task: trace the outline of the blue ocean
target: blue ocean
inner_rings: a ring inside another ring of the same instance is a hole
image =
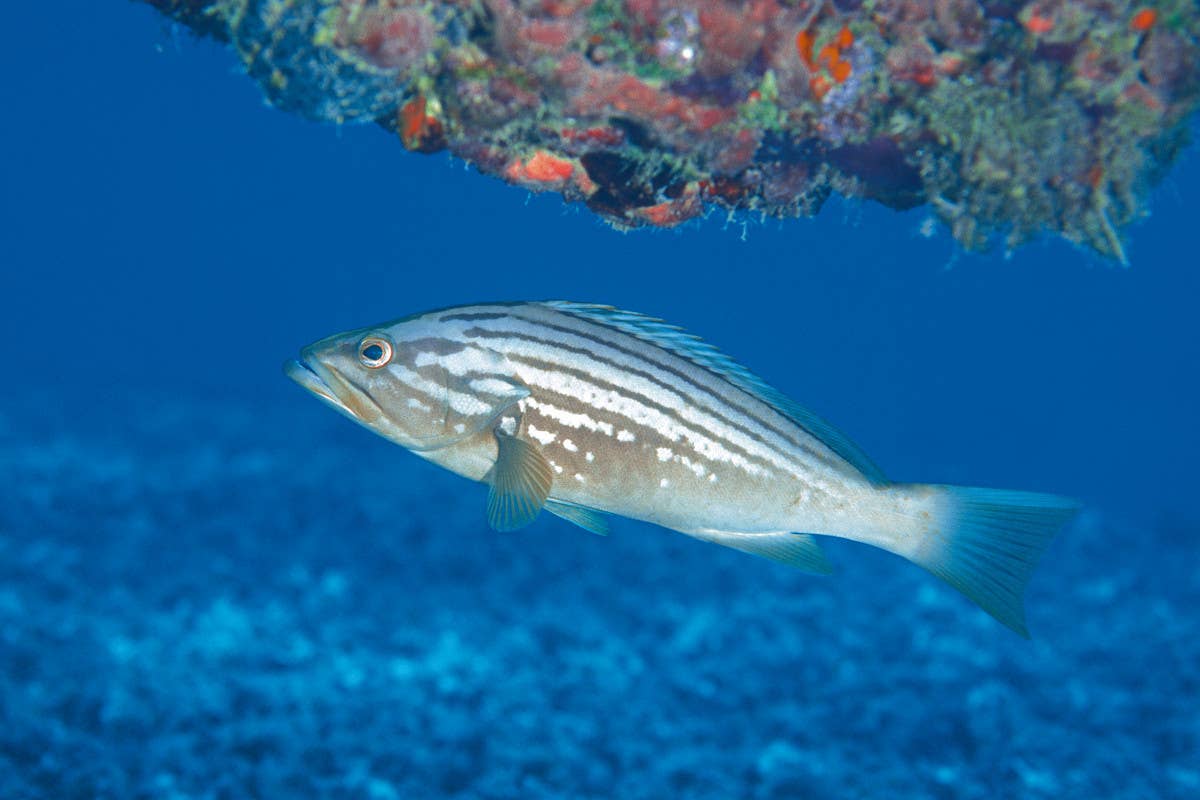
[[[193,35],[141,3],[19,3],[6,10],[0,173],[0,342],[0,799],[214,798],[646,798],[1200,798],[1200,534],[1195,462],[1200,449],[1200,281],[1195,243],[1200,157],[1192,144],[1150,196],[1151,214],[1125,230],[1128,268],[1047,235],[1011,252],[966,253],[921,207],[899,212],[865,200],[834,199],[812,220],[716,213],[671,230],[617,232],[585,209],[484,176],[450,155],[407,153],[375,125],[321,125],[271,107],[225,46]],[[481,301],[560,299],[615,305],[665,319],[699,335],[847,433],[894,479],[1049,492],[1078,499],[1083,509],[1051,543],[1025,595],[1031,640],[1015,635],[940,580],[891,553],[840,539],[824,545],[836,574],[821,578],[633,520],[613,519],[611,536],[593,536],[548,513],[524,530],[496,533],[485,522],[487,487],[452,475],[332,412],[285,378],[279,366],[310,341],[420,311]]]

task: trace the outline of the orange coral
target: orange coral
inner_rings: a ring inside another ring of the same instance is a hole
[[[1142,8],[1135,13],[1130,22],[1130,26],[1134,31],[1143,32],[1148,30],[1153,27],[1157,20],[1157,11],[1150,8]]]
[[[1030,14],[1024,23],[1025,27],[1032,33],[1036,35],[1046,34],[1055,28],[1055,22],[1052,18],[1040,15],[1035,12]]]
[[[411,151],[424,152],[433,152],[444,147],[444,132],[442,123],[437,117],[427,113],[427,99],[422,95],[418,95],[402,106],[398,113],[398,133],[405,148]]]
[[[539,150],[526,162],[522,165],[518,160],[509,169],[515,168],[516,177],[541,183],[551,183],[569,179],[574,171],[573,163],[553,155],[544,150]]]
[[[852,64],[842,57],[843,51],[849,48],[854,42],[853,34],[848,27],[843,26],[832,40],[822,46],[814,59],[813,52],[816,36],[809,30],[801,30],[796,37],[796,47],[801,59],[811,72],[817,72],[822,64],[835,82],[841,83],[848,79],[853,71]],[[817,74],[810,78],[809,83],[810,89],[817,99],[821,99],[830,89],[830,82],[825,76]]]
[[[812,33],[807,30],[801,30],[796,37],[796,44],[797,50],[803,62],[811,69],[815,67],[813,59],[813,46],[814,42]]]

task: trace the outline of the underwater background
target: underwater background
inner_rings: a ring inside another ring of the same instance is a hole
[[[918,209],[900,214],[866,202],[834,201],[814,220],[707,219],[672,232],[617,233],[577,208],[484,178],[447,157],[404,154],[377,128],[316,126],[269,108],[226,51],[131,3],[19,4],[6,11],[0,176],[0,798],[740,798],[945,797],[1186,798],[1200,796],[1200,587],[1196,477],[1200,276],[1195,249],[1200,163],[1193,146],[1154,193],[1151,216],[1128,230],[1128,270],[1049,238],[1007,255],[966,255]],[[1047,552],[1026,596],[1032,641],[1023,641],[918,567],[866,546],[830,541],[837,574],[823,579],[625,519],[599,539],[548,515],[516,534],[486,529],[483,488],[443,472],[326,410],[281,375],[280,363],[313,339],[421,310],[481,300],[546,298],[601,302],[662,317],[699,334],[850,434],[892,478],[1066,493],[1086,506]]]

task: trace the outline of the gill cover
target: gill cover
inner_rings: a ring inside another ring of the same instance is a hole
[[[410,449],[424,451],[444,448],[465,440],[487,429],[508,409],[530,395],[530,390],[513,376],[514,371],[506,359],[493,351],[473,347],[469,352],[470,370],[464,370],[465,374],[455,374],[445,364],[438,361],[420,367],[421,374],[438,385],[437,398],[440,402],[436,409],[431,432],[426,436],[416,436]]]

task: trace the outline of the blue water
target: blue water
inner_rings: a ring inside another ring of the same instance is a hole
[[[531,197],[442,157],[410,155],[380,129],[321,127],[270,109],[220,46],[196,41],[138,4],[18,4],[5,12],[0,177],[0,798],[867,798],[1183,798],[1200,796],[1200,585],[1195,463],[1200,447],[1195,209],[1200,207],[1200,159],[1193,147],[1153,196],[1152,215],[1129,230],[1129,270],[1047,239],[1010,255],[963,256],[945,233],[921,237],[922,210],[902,214],[858,202],[832,202],[815,221],[709,220],[677,232],[620,234],[552,197]],[[702,335],[847,431],[895,478],[1050,491],[1079,497],[1087,509],[1053,544],[1028,591],[1031,642],[1018,638],[921,570],[878,550],[831,542],[838,575],[822,579],[626,520],[605,540],[551,518],[502,536],[483,525],[484,493],[337,417],[281,376],[279,363],[313,338],[425,309],[477,300],[558,298],[608,303],[665,317]]]

